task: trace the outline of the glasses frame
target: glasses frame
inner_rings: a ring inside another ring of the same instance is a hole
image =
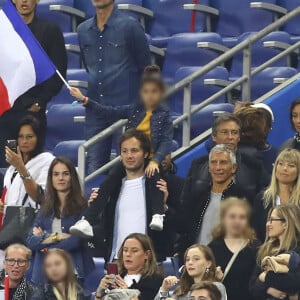
[[[272,224],[274,221],[277,222],[275,221],[280,222],[285,222],[286,220],[282,218],[268,218],[268,223]]]
[[[28,262],[28,260],[21,260],[13,259],[5,258],[5,263],[9,266],[15,266],[17,264],[18,267],[25,267]]]

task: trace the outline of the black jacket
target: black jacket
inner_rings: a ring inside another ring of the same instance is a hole
[[[287,293],[288,295],[292,295],[296,294],[300,295],[300,265],[296,271],[291,271],[285,274],[281,273],[274,273],[273,271],[269,271],[266,276],[264,284],[258,278],[263,271],[261,267],[257,266],[253,273],[252,277],[250,281],[250,290],[255,300],[266,300],[272,298],[271,296],[267,294],[267,288],[272,287],[283,292]],[[300,247],[294,250],[294,251],[300,254]],[[289,298],[288,296],[283,300],[288,300]]]
[[[64,77],[66,76],[67,62],[67,57],[63,35],[60,29],[57,25],[40,19],[35,16],[33,20],[28,26],[54,64]],[[40,106],[42,111],[44,111],[48,102],[59,92],[62,87],[63,83],[56,73],[49,79],[39,85],[34,87],[18,98],[13,107],[13,110],[26,110],[33,104],[37,102]]]
[[[252,222],[253,228],[255,229],[256,233],[258,239],[263,242],[265,240],[266,234],[266,224],[269,210],[272,208],[272,204],[268,205],[268,207],[265,207],[263,201],[263,193],[265,192],[260,192],[255,199],[253,207]]]
[[[250,203],[253,203],[255,196],[264,188],[269,184],[269,176],[265,170],[261,162],[255,158],[242,153],[236,152],[236,155],[238,168],[235,177],[235,181],[237,185],[243,188],[245,192],[244,197],[246,197]],[[199,184],[203,182],[207,183],[211,183],[211,178],[209,172],[209,156],[204,156],[194,160],[189,171],[188,177],[193,177],[194,184]]]
[[[197,174],[199,172],[193,173],[197,169],[193,169],[189,174],[188,178],[186,179],[182,195],[182,206],[179,212],[177,219],[177,226],[176,228],[179,233],[181,233],[180,241],[177,250],[181,253],[185,251],[188,247],[195,243],[200,232],[204,215],[207,208],[212,186],[211,183],[199,180]],[[238,185],[232,182],[224,192],[223,191],[222,200],[230,197],[234,197],[245,198],[246,194],[244,190]]]
[[[285,149],[288,148],[300,150],[300,143],[296,141],[294,137],[292,138],[291,138],[287,140],[280,146],[279,151],[280,152]]]

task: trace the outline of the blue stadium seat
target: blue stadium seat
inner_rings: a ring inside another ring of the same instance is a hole
[[[58,143],[55,147],[53,151],[53,154],[56,156],[64,156],[69,158],[75,166],[78,166],[78,149],[80,145],[84,143],[84,140],[73,140],[71,141],[65,141]]]
[[[84,289],[91,292],[95,292],[97,289],[102,278],[104,277],[105,273],[105,268],[104,270],[105,263],[103,258],[94,258],[95,268],[95,270],[85,278],[84,287]]]
[[[7,0],[0,0],[0,7],[2,7],[6,1]]]
[[[161,1],[155,0],[147,1],[147,6],[154,10],[154,18],[150,22],[148,30],[153,39],[153,44],[158,47],[162,48],[166,48],[170,37],[175,34],[182,33],[186,33],[190,32],[192,16],[192,11],[183,9],[183,4],[190,4],[195,3],[191,0],[167,0]],[[195,32],[202,32],[206,30],[205,20],[205,16],[201,13],[197,13],[196,17],[195,28]],[[201,3],[203,5],[209,5],[209,0],[202,0]],[[148,3],[151,1],[156,3],[156,5]]]
[[[289,78],[297,74],[297,73],[296,69],[288,67],[270,67],[259,73],[252,78],[251,93],[251,97],[253,101],[257,99],[271,90],[277,86],[278,84],[283,82],[284,80]],[[274,79],[277,79],[278,81],[274,81]]]
[[[278,54],[286,48],[281,48],[281,44],[291,45],[290,35],[288,33],[279,31],[277,32],[273,32],[269,34],[259,41],[253,44],[252,49],[252,62],[251,67],[254,68],[265,62]],[[242,73],[243,63],[243,53],[241,52],[233,57],[232,65],[230,75],[233,78],[239,77]],[[284,67],[288,66],[288,58],[284,58],[271,65],[274,66]],[[238,38],[238,43],[243,41],[250,37],[253,33],[245,33]],[[282,43],[273,47],[271,44],[271,47],[264,47],[264,42],[278,42]]]
[[[67,52],[68,58],[68,69],[80,69],[82,66],[81,62],[80,49],[78,43],[78,34],[76,33],[70,32],[68,33],[64,33],[65,44]]]
[[[87,85],[88,75],[85,69],[69,69],[68,71],[67,69],[67,74],[66,78],[71,86],[75,86],[80,88],[85,95],[87,92]],[[51,102],[49,102],[47,107],[48,109],[52,106],[58,104],[72,104],[75,99],[71,96],[69,90],[65,87],[67,86],[63,86],[62,90],[59,93],[59,94],[52,98]]]
[[[213,114],[215,112],[220,111],[233,112],[233,105],[228,103],[224,103],[222,104],[211,104],[201,110],[192,117],[191,136],[193,138],[197,137],[197,136],[205,131],[210,128],[215,118]]]
[[[85,116],[85,108],[80,105],[62,104],[60,105],[52,105],[47,114],[47,126],[46,145],[46,149],[50,151],[54,149],[57,144],[63,141],[78,140],[84,140],[84,123],[80,123],[74,122],[74,116]]]
[[[174,265],[171,258],[169,257],[168,256],[164,262],[163,261],[164,277],[171,276],[176,276],[177,274],[176,270],[174,269]]]
[[[205,85],[204,82],[205,79],[214,79],[228,81],[229,79],[229,75],[227,69],[223,67],[217,67],[208,73],[194,81],[192,84],[192,95],[191,104],[194,105],[201,103],[202,101],[211,96],[219,91],[224,87],[215,85]],[[183,91],[179,91],[172,97],[171,104],[171,110],[177,113],[183,113]],[[176,83],[198,70],[199,70],[199,67],[182,67],[176,72],[175,79],[175,83]],[[214,103],[226,103],[226,94],[217,99]]]
[[[216,31],[223,37],[225,42],[228,42],[227,46],[232,46],[235,39],[232,39],[232,37],[237,37],[246,32],[257,31],[262,29],[273,22],[274,19],[272,11],[267,9],[251,8],[250,3],[255,1],[247,0],[211,0],[212,5],[219,10],[219,17],[217,22]],[[276,4],[276,0],[264,0],[265,3]]]
[[[292,34],[292,40],[299,41],[300,39],[300,17],[298,14],[298,16],[294,18],[290,21],[284,26],[284,30],[288,32],[291,36]],[[287,11],[290,11],[300,6],[300,0],[277,0],[278,4],[279,5],[287,9]]]
[[[188,33],[184,34],[176,34],[170,38],[166,52],[165,60],[163,68],[163,74],[167,83],[171,85],[174,81],[174,78],[177,71],[180,67],[189,66],[203,66],[205,65],[219,56],[220,52],[213,50],[209,48],[201,48],[197,47],[197,42],[208,42],[216,44],[222,47],[223,43],[221,38],[218,34],[214,33]]]

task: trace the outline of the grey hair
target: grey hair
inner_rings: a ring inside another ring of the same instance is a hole
[[[132,299],[140,296],[140,291],[136,289],[115,289],[113,290],[112,290],[105,296],[103,300],[130,300]]]
[[[212,126],[212,136],[216,136],[220,125],[223,123],[228,122],[234,122],[237,124],[239,128],[239,133],[241,129],[241,123],[239,119],[233,114],[231,113],[225,112],[225,113],[216,118]]]
[[[209,154],[209,161],[211,161],[212,154],[215,153],[227,153],[229,154],[232,165],[236,165],[237,164],[236,155],[230,148],[223,144],[219,144],[212,148]]]

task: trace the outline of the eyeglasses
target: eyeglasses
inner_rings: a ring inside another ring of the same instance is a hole
[[[9,266],[13,266],[16,264],[18,265],[16,266],[23,267],[27,264],[28,260],[24,260],[10,259],[5,259],[6,264]]]
[[[239,130],[221,130],[218,132],[224,136],[238,136],[240,134]]]
[[[281,218],[269,218],[268,221],[271,225],[272,223],[277,221],[284,222],[285,222],[285,219]]]

